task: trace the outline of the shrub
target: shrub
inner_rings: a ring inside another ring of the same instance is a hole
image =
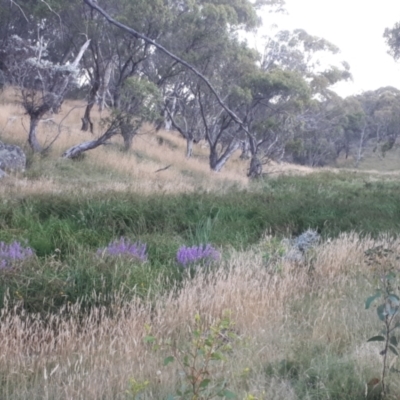
[[[176,259],[178,264],[185,268],[192,266],[199,265],[208,265],[213,262],[218,261],[220,257],[220,253],[214,248],[209,244],[205,245],[195,246],[190,247],[182,246],[178,249]]]
[[[33,256],[34,252],[30,247],[23,247],[19,242],[15,241],[9,245],[4,242],[0,242],[0,269],[10,268],[16,263],[14,262],[22,261],[28,258]]]
[[[96,253],[100,256],[106,255],[111,256],[124,256],[133,258],[143,262],[147,260],[147,245],[139,242],[132,243],[128,238],[121,237],[120,239],[109,243],[108,247],[98,249]]]

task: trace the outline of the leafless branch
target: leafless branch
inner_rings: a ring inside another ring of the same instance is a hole
[[[10,0],[10,2],[16,6],[18,9],[19,7],[19,9],[27,22],[29,22],[29,21],[26,15],[21,7],[21,6],[18,5],[14,0]]]
[[[60,22],[60,26],[62,24],[62,20],[59,14],[54,11],[48,3],[44,0],[39,0],[47,6],[49,10],[57,16]]]
[[[57,125],[57,128],[58,132],[54,139],[49,143],[49,145],[44,148],[43,151],[44,152],[48,151],[50,148],[54,143],[60,136],[62,133],[62,124],[65,119],[69,116],[71,112],[77,108],[82,108],[86,106],[73,106],[68,112]]]
[[[156,170],[155,173],[156,173],[167,170],[168,169],[172,166],[172,165],[173,164],[169,165],[163,168]]]

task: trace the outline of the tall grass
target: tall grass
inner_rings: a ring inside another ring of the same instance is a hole
[[[161,348],[155,348],[144,340],[150,332],[159,342],[168,339],[178,342],[189,341],[195,313],[201,314],[206,329],[228,309],[235,324],[235,330],[240,339],[225,362],[226,379],[230,388],[242,398],[249,394],[264,399],[360,399],[364,398],[364,385],[379,369],[379,350],[372,345],[364,345],[369,331],[376,329],[375,318],[363,309],[363,301],[370,288],[368,267],[364,253],[368,248],[383,244],[398,252],[400,243],[384,237],[374,240],[350,234],[323,244],[316,250],[314,258],[303,265],[295,265],[283,260],[279,274],[271,274],[263,265],[263,243],[245,252],[232,251],[229,259],[213,272],[206,275],[199,273],[193,279],[185,281],[180,290],[154,298],[150,302],[136,298],[126,302],[116,294],[109,313],[104,307],[93,307],[88,315],[81,316],[79,304],[70,304],[40,320],[33,314],[20,314],[17,306],[4,308],[1,315],[0,338],[2,353],[0,360],[0,397],[6,399],[67,399],[74,398],[97,399],[103,398],[124,399],[132,398],[129,393],[129,379],[150,383],[139,397],[145,399],[162,399],[175,392],[180,380],[180,368],[162,367],[162,361],[167,353]],[[393,393],[400,393],[400,389],[394,379],[392,386]],[[218,376],[218,368],[211,372]]]
[[[48,254],[59,248],[63,254],[72,253],[77,246],[94,247],[104,245],[116,237],[130,235],[139,239],[153,235],[167,235],[171,238],[177,238],[177,242],[189,240],[193,243],[207,241],[220,245],[246,246],[257,241],[266,230],[276,234],[286,235],[299,234],[309,228],[316,229],[325,236],[336,236],[341,232],[354,230],[375,236],[382,232],[397,234],[400,228],[400,185],[396,182],[371,182],[367,185],[362,181],[347,180],[345,175],[332,175],[326,174],[306,177],[283,177],[261,183],[251,191],[232,190],[222,193],[197,192],[192,194],[162,194],[151,196],[131,192],[119,193],[110,191],[83,196],[78,193],[64,194],[39,194],[14,198],[4,198],[0,203],[0,240],[27,239],[40,255]]]

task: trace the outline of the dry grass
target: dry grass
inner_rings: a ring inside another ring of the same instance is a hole
[[[195,278],[186,282],[181,291],[148,302],[136,300],[120,305],[117,301],[111,318],[103,309],[95,309],[78,324],[79,314],[75,305],[51,317],[48,324],[44,325],[33,315],[18,315],[15,309],[4,309],[1,314],[0,339],[2,354],[0,358],[1,398],[11,399],[118,399],[129,398],[126,392],[130,378],[151,382],[143,398],[159,399],[172,392],[180,371],[173,367],[162,367],[162,360],[166,353],[162,350],[155,350],[143,340],[148,333],[145,327],[151,327],[151,334],[160,339],[172,338],[178,342],[187,340],[195,313],[200,314],[208,327],[229,309],[241,340],[236,344],[225,369],[226,377],[239,394],[252,393],[263,399],[296,399],[289,383],[277,377],[269,378],[262,373],[263,366],[286,357],[301,345],[304,349],[316,342],[339,352],[344,351],[344,359],[356,361],[362,374],[369,370],[379,371],[378,349],[370,344],[366,347],[365,340],[377,327],[374,317],[363,309],[364,297],[373,289],[362,276],[372,276],[363,251],[382,243],[396,251],[400,249],[400,242],[383,237],[377,241],[362,239],[352,233],[321,245],[306,265],[295,265],[283,260],[278,273],[271,273],[263,265],[261,245],[246,252],[232,252],[230,259],[211,275],[198,274]],[[247,377],[242,376],[247,367],[250,371]]]
[[[82,176],[89,170],[100,170],[115,174],[119,176],[106,183],[111,190],[134,190],[148,193],[157,192],[181,192],[197,190],[218,190],[234,185],[242,187],[247,186],[246,163],[240,161],[237,154],[221,173],[210,173],[207,148],[202,144],[195,145],[193,158],[188,160],[185,156],[185,141],[174,132],[156,131],[150,126],[145,126],[142,131],[134,140],[132,150],[128,152],[121,152],[122,142],[119,137],[113,138],[111,146],[104,146],[88,152],[82,170]],[[66,149],[85,141],[91,140],[102,131],[100,124],[101,117],[106,115],[105,111],[102,116],[95,108],[92,113],[95,124],[95,135],[80,130],[84,107],[84,103],[77,101],[66,101],[60,114],[51,116],[40,124],[38,136],[39,141],[44,147],[50,144],[55,137],[60,135],[51,148],[51,154],[45,161],[37,157],[31,157],[31,169],[39,172],[27,172],[28,178],[33,174],[35,179],[29,179],[26,183],[21,175],[9,179],[0,191],[4,193],[14,193],[21,190],[32,192],[75,190],[82,186],[82,182],[63,182],[62,188],[49,171],[61,163],[60,156]],[[17,95],[10,89],[2,95],[3,102],[0,106],[0,138],[7,142],[21,145],[29,152],[26,143],[29,121],[18,102]],[[104,190],[104,182],[97,183],[95,179],[90,185],[90,190]],[[156,171],[168,166],[166,170],[156,173]],[[64,160],[65,165],[73,161]]]

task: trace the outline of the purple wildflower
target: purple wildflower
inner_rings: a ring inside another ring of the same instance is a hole
[[[146,261],[147,259],[146,249],[146,245],[139,242],[132,243],[128,238],[121,237],[120,239],[109,243],[108,247],[98,249],[97,254],[99,255],[120,256],[125,256],[135,258],[141,261]]]
[[[191,247],[181,246],[178,251],[176,257],[177,263],[184,267],[187,267],[192,265],[199,264],[207,265],[215,261],[218,261],[220,257],[220,253],[214,248],[209,244],[206,245],[194,246]]]
[[[34,254],[33,250],[29,247],[23,247],[19,242],[15,241],[10,244],[3,243],[5,242],[0,242],[0,269],[10,268],[15,262],[24,260],[30,257]]]

